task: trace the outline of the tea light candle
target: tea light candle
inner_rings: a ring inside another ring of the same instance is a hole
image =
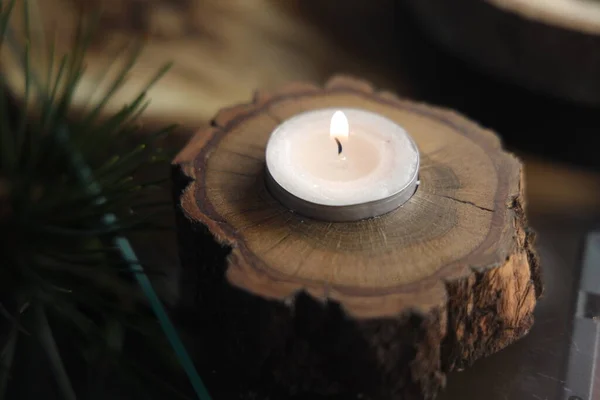
[[[299,114],[285,121],[274,130],[267,144],[266,150],[267,186],[272,195],[287,207],[306,216],[327,221],[349,221],[378,216],[391,211],[403,204],[414,194],[418,184],[419,152],[413,140],[401,126],[381,115],[360,109],[320,109]]]

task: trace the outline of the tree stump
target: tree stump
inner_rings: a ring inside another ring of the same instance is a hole
[[[466,367],[479,358],[492,354],[525,335],[532,325],[534,305],[542,290],[539,267],[524,213],[522,170],[519,160],[502,149],[499,137],[453,112],[399,99],[390,93],[375,91],[368,83],[341,76],[332,78],[323,89],[309,84],[292,84],[274,93],[258,92],[252,103],[221,110],[210,128],[195,135],[175,160],[175,195],[179,211],[178,229],[183,270],[183,302],[201,322],[198,341],[205,343],[200,362],[210,384],[214,376],[221,376],[230,395],[219,398],[402,399],[433,398],[445,382],[445,372]],[[420,188],[404,206],[382,217],[355,222],[331,223],[309,219],[285,209],[264,188],[265,146],[272,130],[286,118],[307,110],[327,107],[356,107],[379,113],[401,124],[414,139],[421,152]],[[239,392],[258,394],[258,397],[243,397]]]
[[[458,0],[450,2],[445,0],[410,0],[408,3],[428,33],[449,51],[490,73],[534,90],[586,105],[600,106],[600,78],[597,72],[600,67],[600,2],[584,0],[546,0],[542,1],[520,0]]]

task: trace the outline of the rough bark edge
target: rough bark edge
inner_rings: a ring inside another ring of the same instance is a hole
[[[269,294],[271,298],[285,299],[293,298],[296,291],[303,288],[317,298],[332,298],[343,304],[348,312],[369,317],[369,311],[379,309],[378,315],[394,315],[405,309],[414,309],[426,315],[431,308],[445,303],[446,299],[444,286],[441,279],[458,279],[469,275],[473,272],[467,267],[480,268],[496,265],[505,256],[490,253],[484,257],[482,255],[487,246],[496,246],[496,242],[502,242],[501,252],[507,256],[513,252],[512,236],[501,230],[491,230],[482,244],[467,257],[444,267],[431,276],[410,286],[404,285],[401,290],[391,291],[384,296],[375,297],[368,293],[347,292],[343,289],[333,288],[312,287],[296,282],[287,282],[284,278],[271,275],[266,267],[260,268],[263,262],[247,249],[241,237],[220,218],[209,202],[203,202],[201,210],[196,198],[204,198],[203,188],[194,183],[198,172],[198,179],[203,180],[202,164],[212,150],[209,142],[217,140],[234,125],[251,114],[262,110],[273,102],[293,96],[307,96],[329,91],[357,94],[390,105],[396,105],[441,121],[454,126],[487,151],[497,169],[506,168],[500,176],[498,200],[502,201],[516,195],[519,186],[518,181],[520,164],[517,159],[502,150],[499,138],[491,131],[484,129],[455,112],[402,100],[387,92],[377,93],[370,84],[347,76],[336,76],[327,82],[324,89],[309,84],[293,83],[272,94],[260,93],[256,95],[254,103],[233,106],[219,112],[215,118],[212,129],[203,133],[177,157],[175,162],[188,165],[186,159],[200,152],[186,169],[194,181],[186,190],[182,198],[182,204],[190,217],[205,224],[222,243],[234,246],[227,278],[251,290],[248,284],[258,290],[269,281],[276,280],[279,292]],[[506,204],[496,204],[492,225],[504,226],[509,207],[508,199]],[[419,292],[420,297],[414,296],[414,292]]]
[[[218,392],[221,399],[270,399],[274,398],[324,400],[346,400],[354,397],[359,392],[348,392],[348,388],[339,387],[340,382],[322,382],[318,376],[302,378],[297,370],[288,371],[282,367],[289,364],[312,368],[306,338],[285,336],[286,321],[292,321],[295,313],[302,312],[312,314],[329,307],[331,311],[320,321],[338,320],[345,317],[345,313],[340,314],[337,307],[321,303],[305,293],[296,293],[296,302],[284,304],[250,296],[246,292],[229,285],[224,276],[226,257],[230,249],[223,247],[205,227],[189,219],[179,207],[177,211],[182,260],[195,275],[195,279],[185,279],[201,298],[190,299],[192,304],[204,303],[218,285],[226,285],[228,291],[243,299],[238,304],[240,310],[245,311],[247,302],[251,301],[259,304],[263,314],[275,309],[276,325],[269,330],[276,336],[265,338],[263,344],[272,340],[277,344],[293,343],[292,347],[280,355],[280,360],[287,360],[279,368],[279,374],[270,382],[259,381],[253,373],[241,380],[240,386],[221,388],[222,392]],[[464,312],[466,302],[457,301],[447,307],[433,309],[427,317],[409,313],[391,318],[364,320],[352,327],[368,340],[370,351],[379,356],[377,370],[382,376],[377,390],[370,392],[361,392],[363,400],[397,398],[410,399],[433,398],[445,384],[445,371],[462,368],[474,362],[476,358],[490,354],[455,341],[451,333],[455,325],[456,312]],[[446,351],[448,345],[469,349],[466,359],[450,358]],[[524,325],[508,338],[515,340],[529,329],[532,319],[525,314]],[[202,315],[200,337],[213,327],[212,320]],[[200,339],[211,348],[224,332],[216,328],[215,336]],[[215,364],[209,363],[202,368],[203,375],[212,376],[215,372]],[[225,311],[220,313],[216,320],[236,317]],[[204,309],[219,310],[219,304],[206,303]],[[178,167],[173,170],[184,181],[189,181]],[[486,338],[475,336],[474,344],[485,342]],[[269,355],[281,348],[276,345],[268,348]],[[494,270],[489,270],[478,277],[479,282]],[[399,347],[398,338],[409,336],[407,340]],[[252,364],[260,371],[260,366],[269,370],[264,361],[259,366]],[[514,203],[517,210],[522,206],[519,198]],[[205,362],[211,361],[202,353],[199,358]],[[507,341],[493,350],[495,351],[511,342]],[[236,337],[248,334],[235,331]],[[526,233],[525,240],[529,241],[531,236]],[[403,365],[409,365],[409,375]],[[407,361],[407,353],[414,355]],[[192,313],[198,313],[198,309],[192,308]],[[466,295],[473,290],[463,290]],[[236,362],[240,361],[233,351]],[[221,359],[221,354],[216,354],[217,359]],[[197,253],[186,260],[191,253]],[[209,380],[212,390],[214,384]]]
[[[533,247],[535,235],[528,226],[524,210],[525,206],[524,185],[522,183],[518,195],[513,198],[510,207],[514,214],[511,222],[516,230],[517,251],[508,257],[502,265],[483,271],[477,271],[468,278],[447,283],[446,287],[449,294],[448,313],[448,331],[443,344],[443,355],[444,371],[461,370],[473,364],[477,359],[488,356],[506,347],[527,334],[534,323],[533,311],[538,298],[542,295],[543,289],[539,259]],[[517,301],[518,307],[511,307],[506,304]],[[523,172],[521,172],[521,183],[523,182]],[[490,291],[495,288],[496,292]]]
[[[511,168],[520,169],[520,165],[517,159],[502,150],[499,138],[492,132],[483,128],[452,111],[428,107],[427,112],[447,123],[454,124],[460,130],[471,135],[480,135],[481,142],[486,145],[496,165],[506,163],[510,164],[506,175],[515,180],[506,182],[508,193],[497,197],[502,198],[521,197],[518,172],[510,173]],[[323,90],[311,84],[293,83],[272,94],[257,91],[254,103],[234,106],[221,111],[214,120],[214,128],[194,139],[201,146],[212,139],[217,130],[226,131],[231,125],[262,108],[266,103],[300,93],[306,96]],[[226,224],[211,219],[209,215],[198,208],[191,187],[192,183],[183,196],[182,204],[190,216],[204,223],[217,237],[224,244],[231,245],[238,244],[233,232],[227,232]],[[346,76],[334,76],[325,86],[325,90],[340,89],[379,97],[390,103],[395,103],[402,107],[414,109],[412,102],[401,100],[388,92],[376,93],[371,84]],[[407,304],[401,295],[391,298],[386,304],[392,303],[403,309],[414,307],[426,314],[430,308],[445,302],[445,296],[438,295],[445,290],[437,284],[441,275],[457,279],[470,275],[473,272],[459,267],[454,274],[446,274],[442,269],[431,278],[429,295],[437,299],[424,308],[414,304]],[[253,256],[249,252],[245,252],[241,249],[235,249],[236,263],[243,270],[256,272],[255,279],[258,285],[261,280],[270,278],[263,273],[258,273],[253,266],[240,261]],[[341,302],[352,303],[352,297],[357,295],[346,296],[333,290],[328,294],[308,289],[316,298],[322,298],[329,294]],[[500,259],[495,255],[491,255],[489,261],[477,260],[478,264],[471,265],[474,269],[498,265]],[[288,298],[293,296],[298,287],[293,284],[282,285],[283,291],[279,294],[278,298]],[[506,248],[502,249],[507,259],[513,251],[515,245],[505,237],[504,244]],[[183,154],[191,147],[187,146],[175,162],[186,164],[182,159],[186,159],[196,153]],[[507,199],[507,204],[497,204],[498,208],[507,208],[506,213],[510,213],[511,204]],[[190,176],[201,168],[186,167]],[[199,157],[200,161],[209,154],[205,152]],[[497,219],[496,223],[503,224],[504,222]],[[367,309],[376,306],[373,302]],[[233,281],[240,277],[232,276]],[[421,106],[417,105],[417,113]],[[464,261],[469,262],[468,256]],[[494,245],[488,241],[487,245]]]
[[[506,260],[481,269],[474,266],[469,276],[458,276],[446,283],[446,289],[453,299],[445,306],[432,304],[427,310],[404,307],[400,315],[415,315],[422,319],[424,327],[422,340],[415,345],[415,358],[411,363],[412,382],[421,382],[419,388],[442,387],[445,378],[438,364],[443,363],[443,370],[458,369],[470,364],[480,357],[488,355],[506,346],[527,333],[533,322],[532,312],[536,299],[542,292],[538,259],[532,248],[533,234],[528,230],[524,214],[523,187],[519,183],[516,195],[511,193],[512,200],[506,204],[517,235],[517,243],[511,241],[510,249],[506,249]],[[196,218],[202,212],[198,209],[194,194],[189,185],[181,198],[182,210],[188,222],[200,222],[206,226],[220,245],[233,245],[236,241],[229,241],[227,233],[222,231],[219,222],[206,217]],[[501,290],[498,296],[485,296],[485,292],[479,293],[480,301],[468,300],[470,296],[491,281],[496,281],[496,286],[505,287],[512,281],[519,287],[513,289],[523,303],[516,317],[497,311],[502,309],[502,301],[511,300]],[[229,124],[255,110],[255,105],[236,106],[219,113],[212,128],[193,140],[197,143],[210,141],[217,130],[226,129]],[[461,334],[460,323],[475,301],[479,308],[491,310],[483,318],[486,326],[495,328],[471,331],[469,335]],[[309,93],[320,90],[312,85],[295,84],[283,91],[284,95],[275,95],[258,92],[255,98],[255,103],[262,104],[301,90]],[[490,131],[485,130],[451,111],[437,109],[438,115],[453,118],[459,117],[468,126],[475,127],[477,133],[491,139],[492,147],[502,147],[499,139]],[[343,77],[337,77],[329,82],[326,88],[340,87],[369,92],[372,86]],[[196,172],[189,157],[194,154],[187,146],[175,160],[184,174],[193,179]],[[514,271],[524,266],[528,269],[526,278],[511,279],[509,274],[523,271]],[[393,102],[405,103],[390,93],[382,92],[379,96]],[[288,306],[294,307],[298,294],[296,289],[289,293]],[[509,158],[518,167],[518,160],[507,154],[502,155]],[[238,259],[241,254],[231,254],[229,260]],[[441,356],[439,343],[443,338],[443,352]],[[491,340],[497,342],[492,346],[486,346]],[[318,301],[319,297],[312,295],[312,299]]]

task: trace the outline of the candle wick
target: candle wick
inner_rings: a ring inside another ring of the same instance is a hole
[[[333,139],[336,141],[338,149],[338,155],[341,154],[343,149],[342,150],[342,145],[339,139],[337,137]]]

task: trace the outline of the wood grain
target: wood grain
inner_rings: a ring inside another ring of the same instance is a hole
[[[299,307],[322,307],[327,319],[327,305],[334,304],[351,327],[334,329],[340,340],[358,335],[366,341],[361,348],[375,372],[359,389],[377,398],[400,395],[431,398],[444,384],[443,372],[465,366],[508,345],[526,333],[533,322],[532,312],[541,290],[539,269],[525,217],[520,161],[503,150],[497,136],[453,112],[398,99],[392,93],[375,91],[368,83],[339,75],[330,80],[323,88],[299,83],[270,94],[262,92],[253,102],[223,110],[215,118],[211,129],[198,133],[175,160],[176,178],[175,194],[182,211],[178,221],[182,258],[186,270],[187,304],[223,319],[236,319],[250,337],[267,339],[256,351],[282,356],[275,364],[262,358],[237,362],[271,377],[280,387],[301,382],[306,391],[334,393],[357,390],[350,375],[334,377],[321,366],[298,356],[310,364],[313,373],[324,376],[320,383],[293,371],[295,346],[305,346],[326,363],[343,361],[356,366],[357,359],[320,347],[319,338],[304,338],[294,327]],[[380,113],[404,126],[414,139],[422,154],[421,185],[415,195],[401,208],[378,218],[349,223],[328,223],[304,218],[287,210],[271,197],[264,185],[264,151],[270,133],[282,121],[302,111],[332,106],[361,108]],[[270,339],[272,324],[286,324],[288,347]],[[250,313],[264,322],[247,327],[239,321],[240,313]],[[213,334],[224,339],[233,333],[224,328]],[[249,297],[257,309],[245,307]],[[389,347],[413,349],[397,353]],[[220,302],[235,305],[220,310]],[[316,329],[325,333],[324,326],[317,324]],[[182,181],[181,172],[192,182]]]

